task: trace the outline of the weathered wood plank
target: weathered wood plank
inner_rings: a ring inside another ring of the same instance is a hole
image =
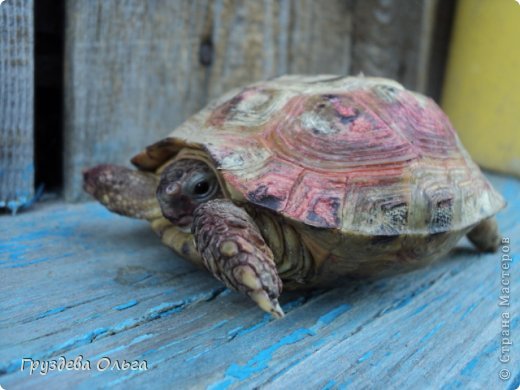
[[[351,73],[352,38],[353,21],[355,17],[355,11],[348,1],[338,0],[327,0],[323,3],[310,0],[292,0],[290,9],[289,50],[288,73],[319,74],[347,74]]]
[[[74,201],[82,196],[81,183],[81,169],[101,162],[124,163],[144,146],[154,141],[182,122],[185,117],[198,109],[205,101],[206,68],[199,63],[199,35],[204,31],[208,9],[207,1],[153,1],[149,2],[133,1],[79,1],[73,0],[66,3],[65,94],[66,123],[65,128],[65,197]]]
[[[32,199],[34,191],[33,138],[33,107],[34,87],[33,83],[34,65],[33,0],[10,0],[2,2],[0,6],[0,209],[7,208],[14,212],[20,207],[28,203]]]
[[[290,0],[283,1],[266,0],[262,1],[213,1],[212,15],[214,51],[214,62],[211,67],[210,75],[209,94],[211,98],[215,98],[230,89],[254,81],[288,73],[315,73],[346,74],[350,71],[350,43],[352,11],[346,2],[339,0],[329,0],[320,3],[310,0]]]
[[[513,343],[512,362],[505,364],[499,363],[500,349],[501,313],[508,309],[512,342],[520,327],[518,304],[514,301],[510,307],[499,307],[500,283],[500,254],[478,254],[465,242],[447,258],[428,268],[371,282],[350,282],[343,287],[325,291],[284,294],[282,301],[287,317],[274,322],[241,296],[225,289],[205,273],[182,261],[161,245],[144,223],[112,215],[96,204],[58,205],[39,205],[33,213],[10,218],[0,217],[0,263],[2,278],[0,289],[0,384],[8,389],[33,387],[94,388],[112,385],[123,388],[153,384],[159,388],[249,388],[265,386],[269,388],[365,388],[380,385],[386,388],[413,388],[426,385],[435,388],[515,388],[520,382],[519,349]],[[147,360],[147,371],[55,371],[44,376],[20,371],[20,358],[55,359],[62,355],[72,359],[80,354],[94,365],[103,356],[121,360]],[[520,293],[517,276],[520,241],[520,180],[495,176],[492,180],[508,200],[509,208],[498,216],[503,236],[511,239],[511,293],[513,297]],[[512,379],[501,383],[497,374],[502,367],[511,370]]]
[[[428,92],[428,78],[431,71],[429,66],[431,53],[437,0],[365,0],[354,2],[353,47],[352,69],[353,73],[362,72],[367,75],[387,77],[401,81],[407,88],[425,93]]]

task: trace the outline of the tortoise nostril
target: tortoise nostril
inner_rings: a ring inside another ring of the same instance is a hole
[[[168,185],[166,189],[166,194],[170,195],[174,195],[179,194],[181,190],[181,185],[180,187],[179,183],[173,183],[169,185]]]

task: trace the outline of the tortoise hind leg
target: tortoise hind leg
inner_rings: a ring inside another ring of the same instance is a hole
[[[156,197],[156,190],[158,183],[158,178],[152,174],[114,165],[105,164],[83,171],[83,189],[110,210],[119,214],[135,218],[151,220],[162,216],[159,204]]]
[[[491,217],[482,221],[471,230],[467,235],[468,239],[475,245],[478,250],[485,252],[496,252],[498,248],[500,242],[500,238],[498,230],[498,226],[495,217]]]

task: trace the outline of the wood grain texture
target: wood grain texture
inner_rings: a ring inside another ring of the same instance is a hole
[[[367,75],[388,77],[398,80],[407,88],[425,93],[427,85],[429,70],[429,64],[434,17],[436,8],[436,0],[428,0],[424,1],[416,0],[359,0],[354,3],[354,13],[352,67],[353,73],[362,72]]]
[[[34,90],[33,81],[34,65],[33,0],[10,0],[3,2],[0,6],[0,209],[6,207],[14,212],[20,207],[28,203],[33,196],[34,190],[33,139],[33,104]]]
[[[0,383],[5,389],[46,388],[140,388],[153,384],[155,388],[204,388],[221,389],[266,387],[271,389],[306,388],[457,388],[515,389],[520,383],[519,350],[515,343],[520,330],[518,302],[512,300],[510,308],[499,306],[501,274],[500,254],[478,254],[465,242],[445,259],[429,267],[405,274],[369,282],[346,282],[344,287],[301,294],[282,294],[281,303],[287,315],[283,320],[273,320],[240,295],[225,289],[207,274],[176,258],[161,245],[145,223],[113,215],[97,204],[70,205],[58,204],[39,204],[34,212],[12,218],[0,217],[0,265],[2,276],[0,287]],[[508,209],[497,217],[503,236],[511,239],[511,297],[520,295],[518,258],[520,245],[520,184],[518,180],[495,176],[491,181],[508,200]],[[92,362],[93,371],[53,371],[44,376],[20,371],[22,357],[56,359],[61,355],[71,359],[80,355]],[[121,360],[147,360],[148,371],[96,371],[95,364],[104,356]],[[513,341],[512,362],[500,364],[501,313],[507,310],[511,315],[509,327]],[[502,383],[497,375],[501,368],[510,369],[512,378]]]
[[[198,109],[205,101],[204,86],[205,68],[198,65],[198,34],[204,27],[207,4],[199,2],[142,1],[87,1],[67,1],[66,9],[65,90],[66,129],[65,134],[65,197],[70,200],[79,199],[82,195],[80,174],[82,169],[105,161],[123,164],[138,150],[180,123],[185,117]]]

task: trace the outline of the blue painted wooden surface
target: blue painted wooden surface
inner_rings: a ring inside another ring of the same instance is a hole
[[[68,205],[59,203],[38,205],[34,210],[15,217],[0,216],[0,385],[8,390],[19,388],[95,388],[103,386],[139,388],[145,385],[161,388],[202,388],[219,389],[251,387],[340,389],[345,388],[461,388],[516,389],[520,381],[519,276],[518,257],[520,253],[520,184],[518,180],[495,176],[491,179],[509,202],[508,208],[498,216],[502,234],[511,240],[511,307],[500,307],[501,254],[477,254],[466,241],[446,258],[427,268],[371,282],[351,282],[333,290],[283,294],[282,303],[287,316],[282,320],[273,320],[240,295],[225,289],[208,275],[174,256],[162,246],[145,223],[113,215],[96,204]],[[42,376],[39,370],[29,376],[28,365],[21,371],[22,358],[49,360],[62,356],[72,359],[80,355],[91,362],[91,371],[54,371]],[[148,370],[114,370],[98,371],[95,366],[103,356],[113,361],[146,361]],[[510,363],[500,363],[502,312],[510,312],[509,329],[513,343]],[[498,379],[501,368],[510,370],[511,378],[505,382]]]

